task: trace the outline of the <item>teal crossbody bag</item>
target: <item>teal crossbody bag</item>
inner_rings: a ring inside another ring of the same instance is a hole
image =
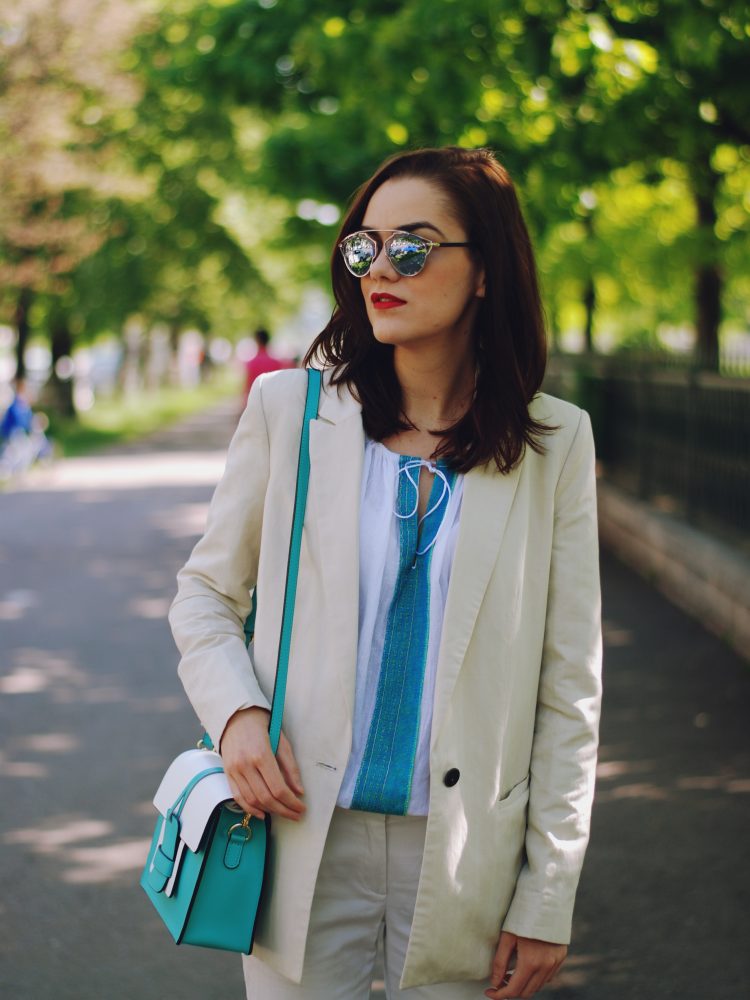
[[[233,801],[219,754],[214,751],[209,737],[205,734],[198,748],[181,753],[168,768],[154,799],[159,814],[140,884],[176,942],[251,954],[258,911],[268,886],[264,877],[271,817],[261,820],[245,814]],[[321,371],[309,369],[299,454],[294,507],[276,673],[268,735],[274,755],[277,751],[283,714],[302,534],[310,470],[309,445],[309,424],[317,415],[321,384]],[[252,638],[257,600],[253,592],[252,609],[245,628],[247,642]]]

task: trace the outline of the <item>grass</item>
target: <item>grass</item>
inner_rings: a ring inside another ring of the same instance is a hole
[[[201,411],[222,400],[234,396],[239,400],[241,385],[235,373],[217,374],[212,380],[193,388],[166,387],[97,401],[90,411],[80,413],[76,419],[62,418],[51,415],[48,434],[53,441],[58,454],[67,457],[80,456],[102,448],[139,439],[167,426],[190,414]]]

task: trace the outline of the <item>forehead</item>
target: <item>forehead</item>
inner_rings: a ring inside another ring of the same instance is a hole
[[[442,229],[441,223],[449,223],[455,220],[456,214],[446,193],[437,183],[422,178],[406,177],[388,179],[373,194],[366,208],[363,220],[363,228],[378,229],[387,229],[396,228],[416,219],[433,222]]]

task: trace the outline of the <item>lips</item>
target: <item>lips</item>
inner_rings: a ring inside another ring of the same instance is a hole
[[[371,296],[371,301],[375,309],[383,309],[394,308],[406,304],[405,301],[387,293],[373,293]]]

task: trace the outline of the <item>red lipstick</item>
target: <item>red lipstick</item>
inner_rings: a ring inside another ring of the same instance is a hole
[[[371,294],[371,301],[374,308],[380,310],[394,308],[406,304],[405,301],[387,293],[376,293]]]

